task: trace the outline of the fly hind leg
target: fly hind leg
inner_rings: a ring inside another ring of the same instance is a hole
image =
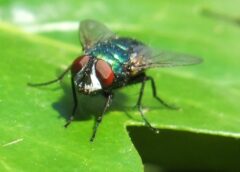
[[[141,116],[145,123],[149,128],[157,133],[159,132],[159,130],[153,127],[152,126],[148,120],[146,118],[142,110],[142,98],[145,86],[145,82],[148,78],[144,76],[142,79],[141,83],[142,83],[138,99],[137,104],[138,111],[140,112]]]
[[[177,110],[180,108],[173,105],[171,105],[167,103],[157,95],[157,92],[155,82],[153,78],[149,76],[146,76],[146,80],[150,80],[151,81],[152,91],[153,97],[158,100],[161,104],[170,109]]]

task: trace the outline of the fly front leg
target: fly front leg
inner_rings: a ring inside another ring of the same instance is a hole
[[[55,79],[53,80],[41,83],[28,83],[29,86],[36,87],[49,85],[57,82],[62,80],[69,70],[70,70],[71,66],[69,66],[62,74]]]
[[[104,115],[106,111],[109,107],[112,101],[113,94],[111,93],[107,93],[105,94],[106,100],[103,111],[102,112],[100,115],[100,116],[97,117],[96,122],[94,127],[92,136],[90,140],[92,142],[93,142],[96,135],[97,130],[99,125],[101,122]]]
[[[65,127],[66,127],[73,121],[75,117],[78,104],[77,96],[77,92],[76,87],[74,81],[75,83],[74,77],[75,77],[73,73],[72,72],[71,81],[72,90],[73,100],[74,105],[73,108],[72,113],[67,122],[64,126]],[[85,68],[84,68],[82,72],[85,75],[81,75],[77,80],[77,85],[79,85],[82,81],[82,80],[86,75],[90,75],[91,70],[89,69],[92,69],[93,61],[93,59],[90,59],[88,63],[87,63]]]
[[[73,101],[74,105],[73,108],[72,113],[67,122],[64,126],[66,128],[73,120],[75,116],[78,103],[77,96],[77,94],[74,82],[73,75],[71,78],[71,85],[72,89]]]

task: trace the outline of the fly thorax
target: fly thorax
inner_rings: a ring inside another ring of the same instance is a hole
[[[140,73],[142,69],[138,67],[144,64],[144,58],[143,56],[136,53],[132,53],[130,57],[130,61],[129,68],[131,75],[133,76],[139,73],[139,71]]]

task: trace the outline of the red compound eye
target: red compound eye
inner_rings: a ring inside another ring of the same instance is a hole
[[[85,55],[83,56],[79,56],[81,57],[76,58],[72,64],[71,70],[73,74],[74,73],[75,74],[80,71],[83,67],[84,66],[88,63],[90,57]]]
[[[101,84],[105,87],[111,86],[113,82],[114,78],[114,74],[111,67],[110,66],[110,65],[103,60],[98,60],[96,63],[96,72],[97,76],[100,80]]]

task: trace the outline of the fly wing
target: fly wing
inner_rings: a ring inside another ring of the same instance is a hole
[[[115,37],[115,34],[111,31],[104,25],[99,22],[98,22],[94,20],[91,20],[87,19],[89,20],[84,20],[80,22],[80,29],[79,27],[80,33],[80,39],[83,49],[85,50],[90,48],[95,44],[100,41],[104,41],[111,38]]]
[[[165,51],[158,51],[158,53],[154,53],[151,49],[146,46],[142,46],[144,45],[136,47],[135,46],[136,58],[138,62],[139,63],[134,63],[134,69],[132,70],[137,70],[137,71],[149,68],[164,67],[169,67],[182,66],[198,64],[202,62],[203,61],[202,58],[197,57],[187,54],[178,53]]]

